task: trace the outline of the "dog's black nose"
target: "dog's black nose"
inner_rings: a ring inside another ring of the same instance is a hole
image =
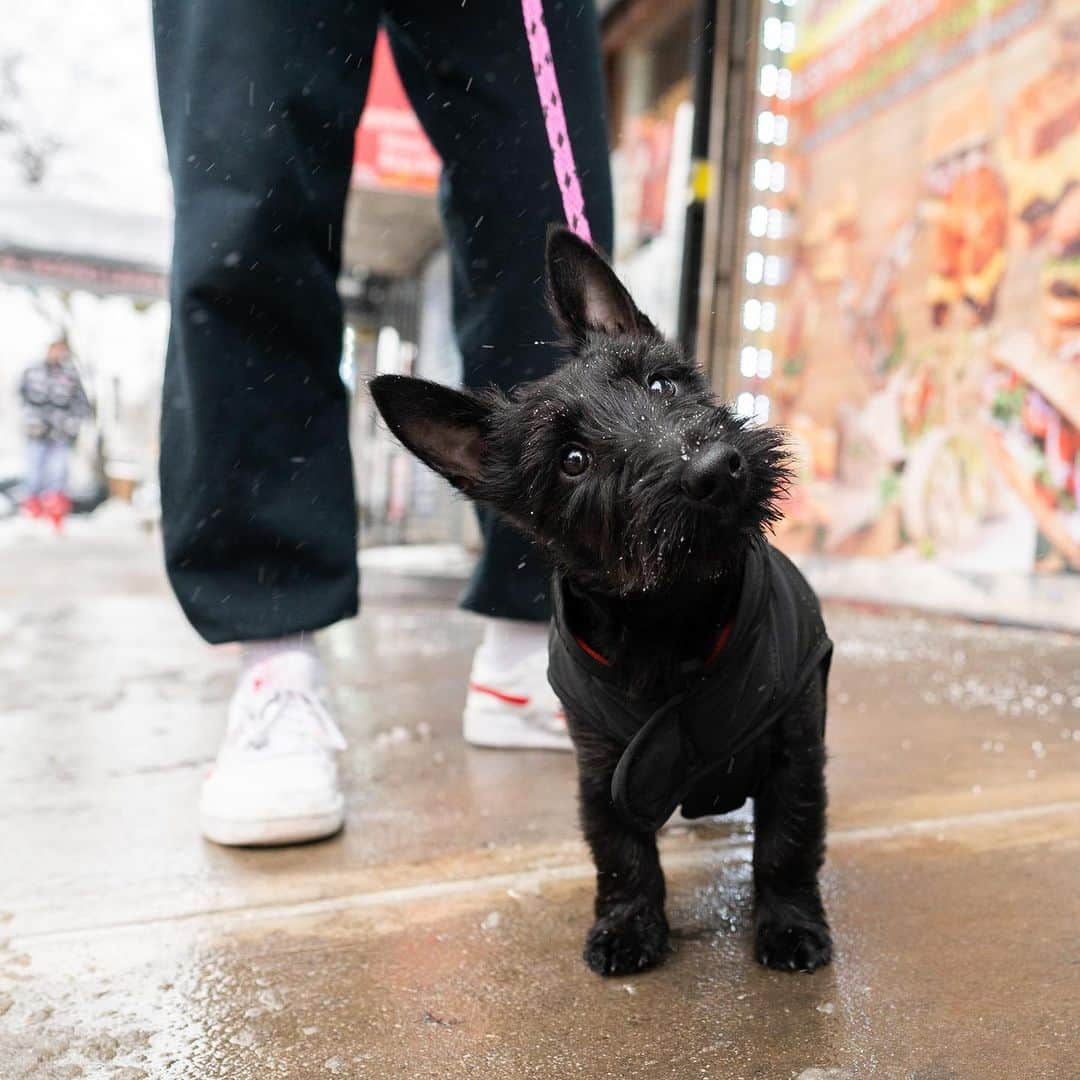
[[[693,500],[709,502],[722,502],[738,495],[746,484],[746,467],[742,455],[728,443],[716,443],[694,454],[684,468],[681,481],[684,492]]]

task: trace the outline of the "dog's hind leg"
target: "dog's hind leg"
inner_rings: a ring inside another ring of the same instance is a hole
[[[611,799],[611,768],[603,768],[579,743],[578,748],[581,823],[597,869],[596,921],[587,936],[583,955],[588,968],[601,975],[631,974],[656,965],[667,952],[668,926],[664,910],[665,886],[654,834],[630,830],[618,816]]]
[[[755,797],[754,887],[755,895],[755,957],[762,965],[782,970],[812,971],[830,962],[832,951],[831,937],[819,891],[818,874],[824,860],[826,795],[824,774],[825,754],[823,737],[825,701],[824,678],[815,678],[791,711],[779,723],[776,764]]]

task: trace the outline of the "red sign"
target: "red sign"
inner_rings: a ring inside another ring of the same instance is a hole
[[[392,190],[431,194],[436,190],[441,163],[412,110],[393,63],[392,55],[385,34],[380,30],[376,44],[367,102],[356,134],[352,182],[354,186],[379,190]]]

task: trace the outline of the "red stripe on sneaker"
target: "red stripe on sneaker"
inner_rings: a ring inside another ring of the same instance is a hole
[[[524,706],[528,705],[531,699],[527,696],[516,695],[503,692],[495,688],[473,682],[469,682],[469,689],[476,692],[487,694],[494,697],[499,700],[509,704],[520,706]]]

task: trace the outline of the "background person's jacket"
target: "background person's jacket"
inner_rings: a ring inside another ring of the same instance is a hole
[[[57,363],[42,361],[29,366],[23,373],[19,388],[25,434],[28,438],[55,441],[70,445],[76,440],[83,419],[89,414],[89,405],[75,366],[70,360],[65,359]]]
[[[686,665],[684,683],[665,699],[631,697],[616,681],[611,663],[583,646],[566,623],[564,585],[557,582],[549,661],[549,682],[573,718],[625,747],[612,779],[612,800],[623,819],[637,830],[656,831],[679,805],[687,818],[730,812],[751,797],[769,766],[767,741],[762,738],[777,718],[792,705],[818,670],[827,681],[832,651],[815,594],[792,562],[769,544],[754,545],[746,562],[740,600],[722,649],[707,661]]]

